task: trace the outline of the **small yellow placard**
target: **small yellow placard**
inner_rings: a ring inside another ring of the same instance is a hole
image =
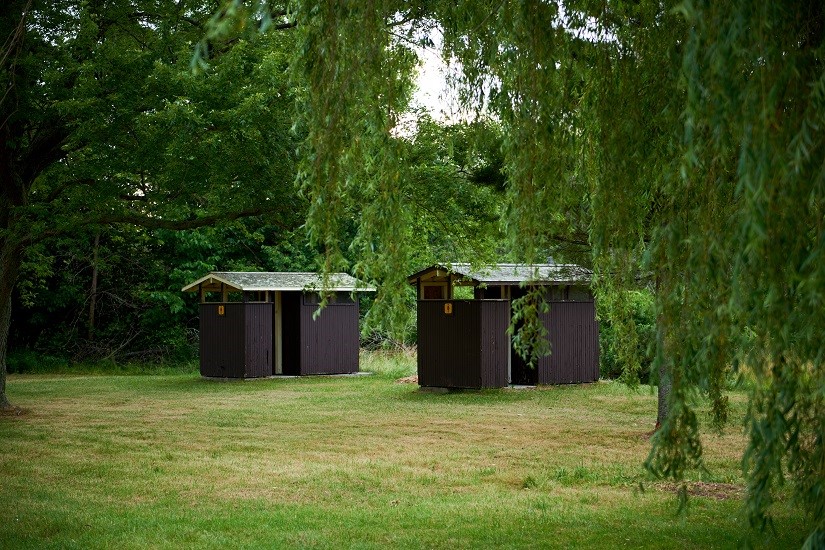
[[[219,305],[218,308],[218,315],[220,316],[224,316],[225,314],[225,306],[223,305]]]
[[[453,311],[453,304],[448,302],[444,304],[444,313],[447,315],[451,315]]]

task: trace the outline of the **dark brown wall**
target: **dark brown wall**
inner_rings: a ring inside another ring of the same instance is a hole
[[[509,349],[506,328],[509,318],[509,303],[502,301],[459,300],[445,301],[423,300],[418,302],[417,315],[418,339],[418,380],[420,386],[465,388],[500,387],[507,385],[507,354]],[[452,314],[445,314],[444,309],[445,302],[452,304]]]
[[[273,303],[245,303],[245,310],[246,357],[245,364],[245,377],[262,377],[271,376],[273,372],[273,358],[274,354],[272,322],[273,322]]]
[[[301,332],[300,313],[302,292],[282,292],[282,341],[283,349],[282,353],[283,369],[283,375],[297,375],[301,374]]]
[[[542,322],[548,330],[548,336],[552,347],[551,356],[540,359],[538,365],[538,384],[559,384],[592,382],[599,379],[599,347],[598,324],[596,320],[594,302],[550,302],[550,312],[542,315]]]
[[[229,378],[244,378],[270,376],[272,372],[272,303],[205,303],[200,305],[200,368],[202,376]],[[224,306],[224,316],[218,315],[218,306]]]
[[[317,295],[306,294],[301,297],[300,312],[300,374],[334,374],[359,372],[359,312],[358,301],[350,299],[348,293],[337,293],[336,297],[323,309],[318,317],[312,319],[318,307]]]
[[[481,302],[481,341],[482,387],[505,387],[510,383],[508,373],[508,358],[511,346],[510,338],[507,332],[510,319],[510,302],[505,300]]]
[[[244,373],[245,340],[244,333],[244,303],[205,303],[200,305],[200,370],[202,376],[229,378],[242,378]],[[218,315],[218,308],[222,304],[225,309],[225,316]]]
[[[598,330],[592,293],[587,287],[572,286],[570,287],[548,287],[548,293],[550,312],[541,316],[544,325],[547,329],[551,348],[551,355],[540,359],[536,369],[529,369],[521,358],[512,350],[512,383],[536,384],[552,384],[583,383],[597,381],[599,376],[598,359],[599,347]],[[512,288],[513,298],[525,295],[525,289]]]
[[[305,295],[301,292],[283,292],[282,297],[282,343],[283,375],[354,373],[359,370],[359,307],[357,299],[353,300],[347,293],[340,293],[321,313],[317,319],[312,319],[317,307],[317,296]],[[201,374],[205,376],[227,378],[262,377],[273,375],[274,351],[274,303],[239,303],[208,303],[200,305],[200,354]],[[218,306],[224,306],[224,316],[218,315]]]

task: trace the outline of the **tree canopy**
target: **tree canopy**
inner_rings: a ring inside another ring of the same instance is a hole
[[[296,150],[307,128],[296,116],[295,102],[305,97],[303,78],[290,70],[297,37],[279,10],[234,12],[269,24],[272,33],[247,32],[243,25],[224,25],[221,42],[205,38],[218,3],[191,1],[166,6],[150,1],[94,4],[22,2],[8,6],[3,21],[8,34],[3,67],[10,79],[2,106],[6,112],[4,180],[0,240],[4,257],[2,307],[11,316],[0,318],[0,345],[81,360],[185,356],[195,307],[179,294],[179,287],[213,269],[311,270],[316,256],[303,226],[312,203],[294,183],[300,166]],[[400,206],[393,222],[406,252],[401,272],[447,257],[471,258],[496,248],[502,176],[498,148],[500,134],[495,124],[443,126],[422,115],[415,131],[390,137],[404,178],[395,190]],[[369,213],[370,193],[352,184],[335,219],[340,243],[359,243],[341,249],[341,261],[353,265],[370,242],[360,234],[358,220]],[[385,338],[381,305],[370,314],[368,331]],[[208,63],[190,64],[196,44],[210,52]],[[395,326],[409,326],[409,308],[395,308]],[[464,143],[472,140],[486,144],[479,154]],[[0,354],[0,377],[6,374],[6,351]],[[14,362],[25,369],[26,356]]]
[[[4,4],[0,29],[5,41],[0,62],[4,85],[0,106],[0,406],[9,406],[5,393],[6,357],[13,291],[23,262],[33,264],[32,247],[47,239],[82,234],[85,228],[102,228],[117,224],[138,225],[149,230],[188,229],[255,215],[292,228],[303,209],[294,191],[295,141],[291,132],[294,97],[287,73],[290,36],[258,36],[254,43],[237,36],[232,46],[213,53],[213,70],[207,75],[192,75],[189,63],[193,46],[199,41],[217,5],[195,1],[174,3],[116,1],[103,3],[22,1]]]

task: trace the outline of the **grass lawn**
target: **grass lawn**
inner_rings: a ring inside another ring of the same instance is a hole
[[[362,368],[377,371],[372,376],[283,379],[225,383],[203,380],[196,374],[125,376],[11,375],[8,388],[11,401],[24,410],[19,416],[0,416],[0,548],[91,547],[401,547],[460,548],[470,547],[729,548],[746,542],[756,547],[799,548],[806,529],[801,514],[783,503],[776,508],[776,534],[749,532],[742,509],[742,481],[738,463],[745,443],[739,423],[745,407],[743,395],[731,394],[735,420],[723,435],[707,434],[705,454],[711,472],[691,486],[705,495],[692,498],[688,515],[678,516],[671,486],[649,480],[641,466],[650,447],[644,433],[651,430],[656,408],[655,396],[645,388],[634,392],[614,382],[579,386],[432,394],[394,380],[414,371],[414,359],[386,358],[376,354],[363,357]]]

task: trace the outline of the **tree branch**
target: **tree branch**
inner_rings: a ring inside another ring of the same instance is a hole
[[[90,219],[87,225],[129,224],[151,229],[186,230],[212,225],[218,222],[231,221],[241,218],[261,215],[274,212],[276,208],[255,207],[239,211],[215,214],[182,220],[172,220],[131,213],[105,216],[95,219]]]
[[[151,229],[184,230],[195,229],[223,222],[233,221],[237,219],[269,214],[279,211],[282,205],[274,204],[269,207],[256,207],[237,211],[220,213],[188,219],[179,220],[158,218],[134,213],[114,214],[84,219],[72,224],[66,224],[62,227],[38,232],[38,235],[29,235],[25,240],[29,245],[34,244],[75,231],[80,227],[125,224]],[[284,225],[276,221],[272,224],[285,229]]]
[[[66,128],[61,125],[51,129],[47,134],[36,137],[27,149],[26,153],[20,164],[21,168],[20,172],[24,183],[28,187],[48,167],[67,155],[62,146],[65,142],[69,134]]]

